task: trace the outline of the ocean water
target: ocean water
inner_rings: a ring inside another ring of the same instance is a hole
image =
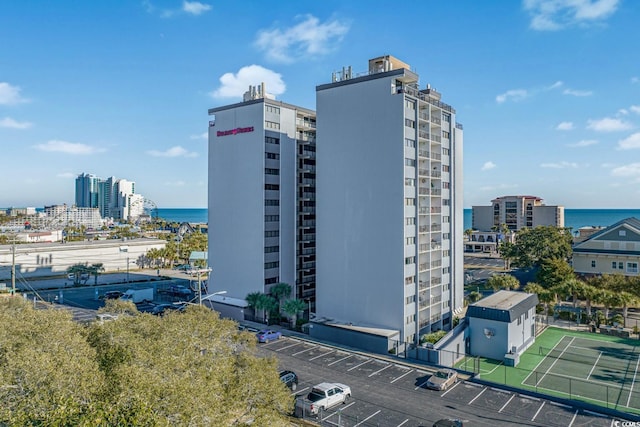
[[[597,226],[602,226],[606,227],[626,218],[633,217],[640,219],[640,209],[569,209],[565,208],[565,227],[570,227],[574,232],[582,227]],[[468,229],[472,227],[472,209],[464,209],[464,230]]]
[[[640,219],[640,209],[565,209],[565,227],[571,227],[574,231],[582,227],[591,226],[609,226],[623,219],[634,217]],[[158,215],[159,217],[168,221],[200,223],[208,223],[207,208],[158,208]],[[464,209],[464,230],[469,229],[472,225],[472,209]]]

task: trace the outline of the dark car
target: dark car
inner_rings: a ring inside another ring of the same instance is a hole
[[[292,371],[287,370],[280,372],[280,380],[288,387],[294,392],[297,388],[298,383],[298,379],[297,375]]]
[[[457,419],[443,419],[436,421],[433,425],[433,427],[463,427],[463,423],[461,420]]]
[[[102,294],[101,298],[106,300],[111,299],[116,299],[120,298],[123,294],[123,292],[119,291],[107,291],[103,296]]]
[[[183,311],[185,306],[181,304],[160,304],[155,306],[154,306],[152,310],[151,309],[151,314],[162,316],[163,315],[170,311]]]

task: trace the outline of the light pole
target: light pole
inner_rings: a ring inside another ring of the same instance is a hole
[[[201,296],[200,295],[199,299],[201,305],[203,300],[209,300],[213,297],[217,295],[222,295],[227,293],[227,291],[226,290],[222,290],[211,294],[209,294],[203,297]]]

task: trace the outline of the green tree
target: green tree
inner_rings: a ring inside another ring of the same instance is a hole
[[[260,292],[253,292],[246,295],[245,300],[250,308],[253,310],[254,316],[254,321],[258,318],[257,314],[258,310],[262,310],[261,303],[261,295],[264,295]]]
[[[483,297],[481,293],[477,291],[471,291],[467,296],[467,300],[468,300],[470,304],[472,304],[482,299],[482,297]]]
[[[548,289],[553,288],[575,278],[575,272],[569,263],[565,259],[552,258],[548,259],[544,259],[540,262],[538,271],[536,277],[537,282]]]
[[[296,328],[297,317],[298,313],[304,311],[307,305],[303,300],[295,299],[290,299],[285,301],[282,305],[282,311],[291,318],[291,323],[292,327]]]
[[[291,286],[289,284],[280,282],[274,285],[270,289],[270,293],[278,302],[278,311],[281,312],[282,310],[282,301],[290,297],[292,290]]]
[[[552,226],[538,226],[534,228],[522,228],[516,233],[514,247],[514,256],[513,265],[518,267],[525,268],[534,266],[538,266],[546,259],[559,259],[567,261],[570,257],[572,253],[572,245],[573,239],[569,229]]]
[[[503,240],[498,244],[497,250],[500,256],[504,261],[504,269],[509,270],[513,262],[516,258],[517,254],[516,252],[516,248],[515,244],[507,240]]]
[[[516,290],[520,288],[520,283],[518,279],[511,275],[507,274],[495,274],[489,278],[487,282],[487,286],[491,287],[495,292],[501,289],[510,290]]]
[[[105,269],[103,263],[97,263],[90,265],[87,269],[88,273],[94,276],[94,283],[97,287],[98,281],[98,277],[101,273],[105,271]]]
[[[73,274],[73,285],[78,286],[81,282],[84,275],[88,276],[89,272],[89,267],[85,264],[79,263],[71,266],[67,268],[66,272],[69,274]]]
[[[555,294],[537,283],[533,282],[530,282],[525,285],[524,292],[537,294],[539,302],[543,304],[544,310],[544,314],[546,315],[548,314],[549,304],[555,301]]]

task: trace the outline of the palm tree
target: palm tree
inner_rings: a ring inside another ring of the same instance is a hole
[[[288,298],[291,294],[292,289],[290,285],[286,283],[281,283],[274,284],[270,289],[270,294],[277,300],[278,304],[278,311],[280,312],[282,309],[282,303],[283,299]]]
[[[467,298],[470,304],[472,304],[478,301],[483,297],[481,293],[477,291],[471,291],[467,296]]]
[[[544,305],[544,314],[547,315],[548,313],[548,303],[555,301],[555,295],[551,292],[543,287],[539,284],[534,282],[529,282],[524,288],[525,292],[534,293],[538,295],[539,302]]]
[[[586,282],[580,292],[580,297],[585,300],[586,313],[589,318],[591,317],[592,302],[595,296],[598,291],[598,289],[589,282]]]
[[[619,292],[617,294],[619,301],[622,305],[623,311],[622,315],[624,320],[623,321],[623,326],[626,327],[626,320],[628,313],[628,307],[637,301],[637,297],[632,294],[628,292]]]
[[[249,307],[252,308],[254,315],[254,321],[257,317],[257,311],[262,309],[261,302],[262,301],[261,296],[264,295],[260,292],[253,292],[246,295],[245,299]]]
[[[89,274],[93,275],[95,280],[94,284],[97,286],[98,282],[98,277],[100,273],[105,271],[105,269],[103,265],[103,263],[95,263],[88,267],[87,267]]]
[[[291,321],[292,327],[295,328],[297,324],[297,314],[302,311],[306,308],[306,304],[304,301],[297,299],[290,299],[285,301],[282,305],[282,309],[284,313],[291,317]]]
[[[279,317],[279,303],[272,295],[261,294],[259,305],[261,306],[264,311],[265,317],[265,323],[269,324],[269,318]]]

